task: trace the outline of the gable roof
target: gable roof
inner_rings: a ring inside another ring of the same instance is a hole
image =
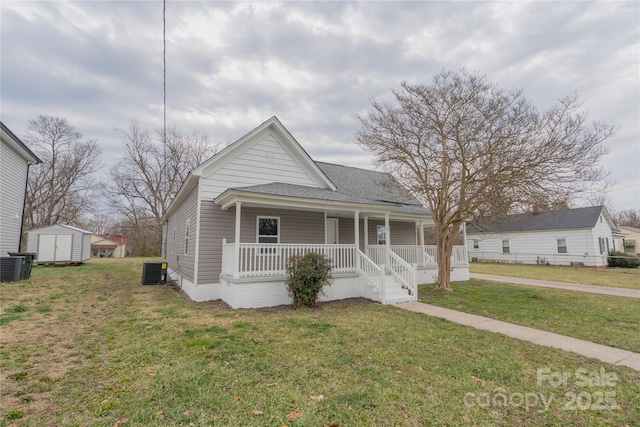
[[[560,210],[552,211],[544,211],[537,213],[526,213],[507,216],[506,218],[495,218],[482,221],[476,225],[468,225],[467,234],[476,234],[496,232],[523,232],[549,230],[568,229],[591,228],[597,224],[601,214],[605,217],[613,231],[617,231],[616,227],[604,206],[594,206],[590,207]]]
[[[8,145],[18,152],[28,163],[33,164],[37,164],[41,163],[41,160],[19,139],[4,123],[0,121],[0,125],[2,140],[6,141]]]
[[[313,182],[320,188],[326,188],[334,190],[335,186],[286,128],[282,124],[277,117],[273,116],[199,165],[190,172],[162,218],[161,222],[184,200],[195,186],[201,176],[210,174],[226,165],[250,148],[250,143],[257,140],[256,136],[265,131],[271,131],[277,135],[280,142],[284,144],[284,148],[307,173]]]

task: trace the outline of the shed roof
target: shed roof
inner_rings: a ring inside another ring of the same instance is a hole
[[[567,209],[551,211],[543,211],[536,213],[527,213],[512,215],[502,218],[493,218],[481,221],[474,225],[470,225],[467,230],[467,234],[478,234],[486,232],[520,232],[550,230],[567,229],[590,228],[595,226],[604,210],[606,218],[613,230],[617,230],[610,218],[604,206],[593,206],[583,208]]]
[[[89,231],[88,231],[75,227],[69,225],[59,224],[53,224],[55,225],[46,226],[34,229],[29,230],[25,233],[29,233],[31,232],[44,230],[50,228],[57,227],[61,227],[69,229],[84,234],[93,234]]]

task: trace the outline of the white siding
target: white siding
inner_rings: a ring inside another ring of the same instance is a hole
[[[572,262],[580,262],[590,266],[599,266],[606,265],[606,255],[600,255],[597,236],[606,237],[607,233],[598,226],[593,229],[570,229],[515,233],[493,234],[482,235],[468,234],[468,251],[469,257],[487,260],[521,262],[535,265],[539,258],[551,264],[568,265]],[[566,239],[567,249],[567,254],[558,254],[557,239]],[[502,240],[509,240],[510,253],[502,253]],[[609,241],[611,246],[612,237],[611,230],[605,220],[604,224],[608,230]],[[479,242],[479,248],[474,250],[473,243],[474,239]]]
[[[6,256],[7,252],[15,252],[19,250],[19,243],[25,192],[25,188],[28,166],[24,158],[23,158],[3,140],[0,147],[0,255]]]
[[[247,143],[245,151],[219,169],[207,176],[203,176],[200,181],[202,188],[202,199],[213,199],[229,188],[264,184],[274,182],[279,182],[316,187],[317,186],[307,173],[286,150],[273,134],[268,133],[264,135],[258,135],[259,140],[252,145]]]

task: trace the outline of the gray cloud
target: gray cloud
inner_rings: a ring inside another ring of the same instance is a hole
[[[362,2],[319,2],[249,3],[245,2],[167,2],[167,108],[169,124],[188,131],[206,132],[222,144],[235,140],[272,115],[277,115],[315,159],[370,167],[372,158],[353,142],[358,126],[354,116],[367,110],[371,99],[391,99],[391,91],[403,80],[428,83],[434,72],[465,67],[482,72],[505,88],[522,87],[526,96],[544,109],[560,97],[579,92],[592,119],[620,123],[619,134],[607,143],[613,150],[604,162],[623,187],[640,183],[639,110],[639,5],[635,2]],[[20,135],[27,121],[40,113],[65,117],[89,138],[99,139],[108,166],[121,155],[120,142],[113,130],[136,118],[146,127],[159,128],[162,124],[162,4],[158,2],[8,2],[1,2],[2,120]],[[639,186],[611,192],[617,209],[640,207]]]

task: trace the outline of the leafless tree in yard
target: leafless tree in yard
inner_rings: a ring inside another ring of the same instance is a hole
[[[613,221],[619,226],[627,226],[636,228],[640,228],[640,209],[625,209],[618,212],[612,213]]]
[[[185,134],[174,128],[167,131],[165,147],[161,132],[157,132],[154,138],[134,120],[127,129],[118,129],[126,154],[119,163],[110,170],[110,181],[105,190],[111,205],[123,218],[128,227],[129,238],[133,241],[144,242],[144,247],[160,246],[162,233],[160,219],[190,171],[214,153],[206,135]],[[153,236],[153,242],[146,242],[147,236]]]
[[[517,206],[537,204],[550,206],[564,202],[573,195],[587,191],[607,175],[597,162],[608,151],[601,143],[615,133],[615,127],[604,123],[588,123],[586,114],[579,111],[581,104],[576,96],[562,98],[548,110],[540,111],[523,96],[522,90],[505,91],[487,80],[485,76],[463,70],[459,72],[444,71],[437,74],[430,85],[402,83],[401,89],[393,92],[396,102],[392,104],[373,101],[370,112],[358,117],[362,127],[356,136],[358,143],[375,154],[379,163],[387,167],[430,208],[436,227],[439,274],[436,282],[439,288],[450,289],[450,262],[454,241],[465,221],[487,217],[504,215]]]
[[[27,143],[42,160],[42,164],[30,167],[25,204],[24,230],[27,230],[60,223],[78,226],[82,224],[84,216],[91,208],[93,195],[95,188],[91,177],[101,166],[99,149],[96,141],[82,141],[82,135],[63,118],[47,116],[40,116],[29,121],[25,139]]]

